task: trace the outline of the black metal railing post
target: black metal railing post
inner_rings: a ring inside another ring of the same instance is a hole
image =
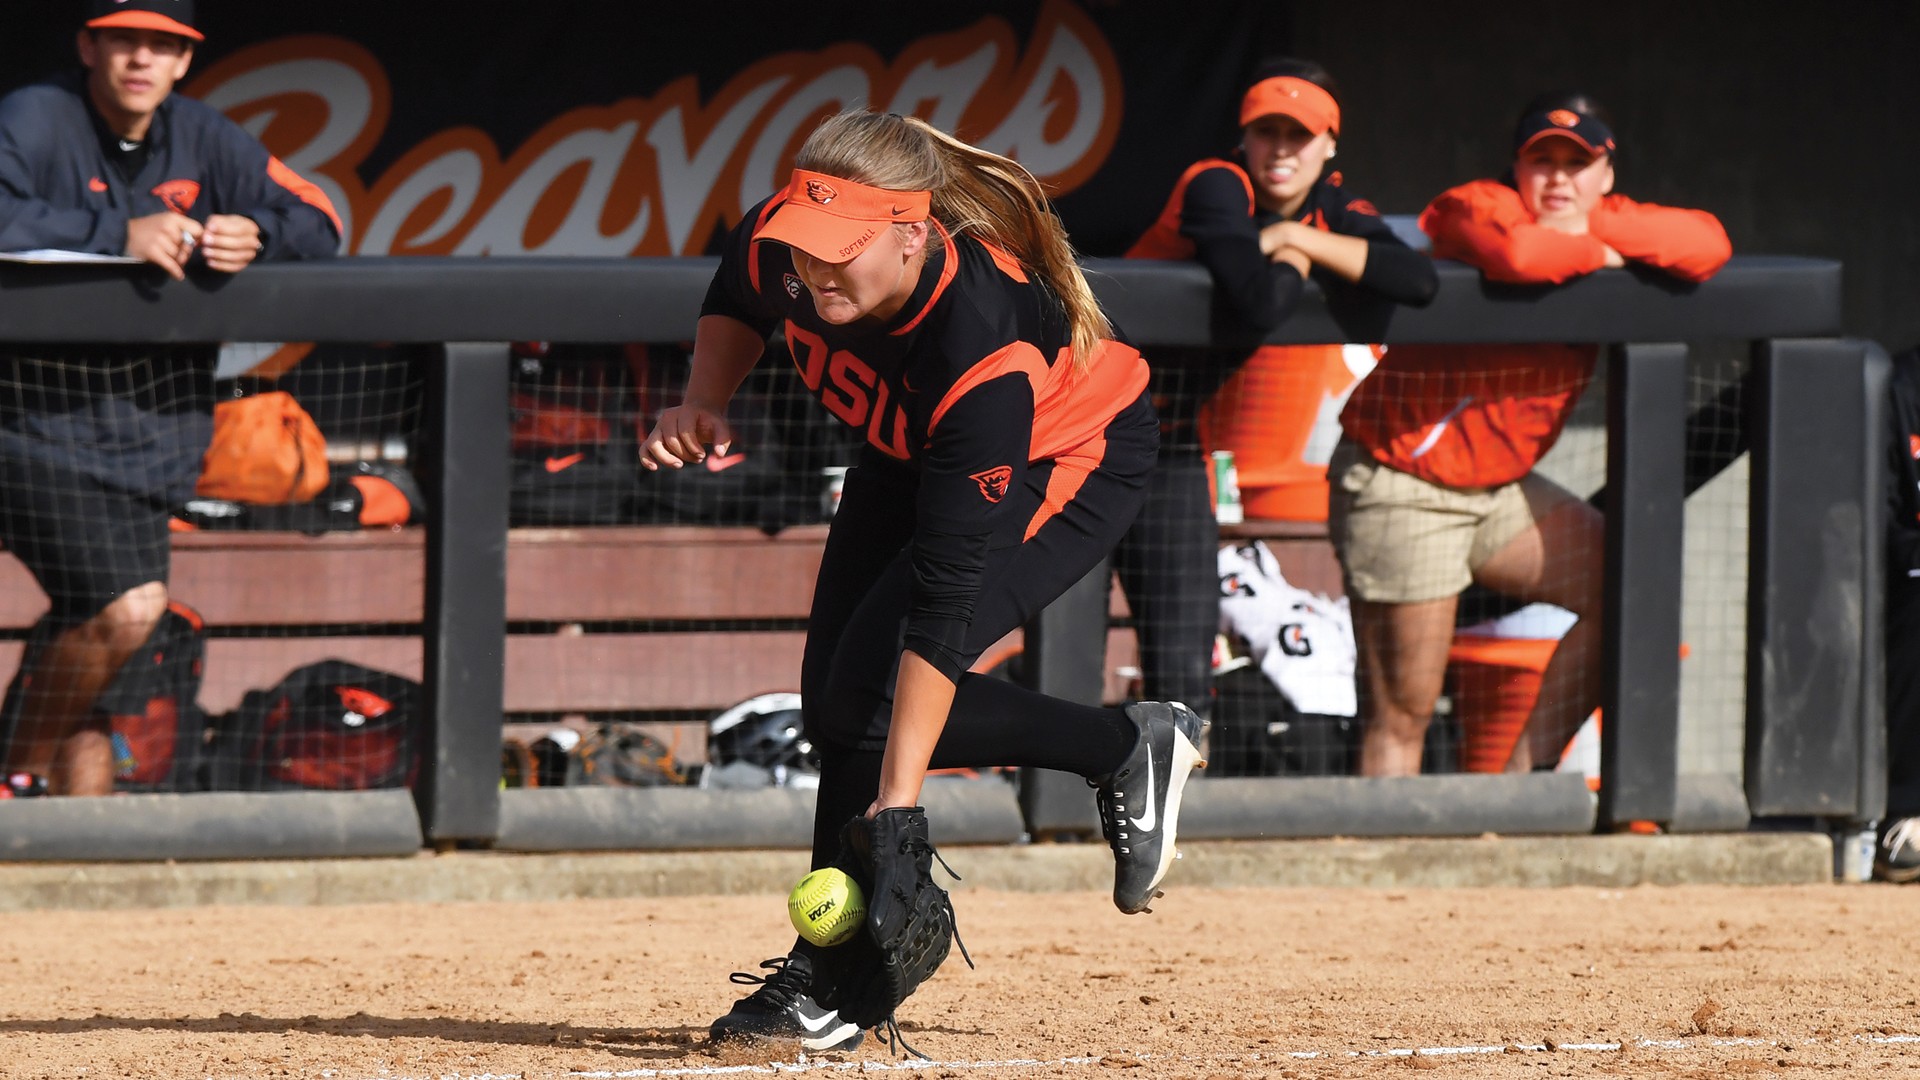
[[[1872,766],[1884,767],[1878,724],[1879,689],[1868,684],[1877,673],[1882,537],[1876,526],[1880,493],[1881,415],[1869,398],[1866,342],[1831,340],[1763,340],[1754,346],[1757,388],[1749,415],[1752,437],[1745,770],[1746,793],[1755,816],[1814,816],[1844,821],[1876,816],[1884,799],[1884,779],[1870,785],[1863,779]]]
[[[432,471],[428,507],[423,623],[425,711],[417,750],[423,763],[414,794],[426,839],[438,846],[492,839],[498,831],[501,732],[503,723],[509,452],[509,355],[505,344],[450,343],[429,376],[426,438]]]
[[[1675,344],[1628,344],[1609,349],[1606,532],[1603,666],[1604,679],[1598,824],[1603,829],[1638,820],[1671,824],[1677,800],[1680,659],[1685,497],[1686,346]]]

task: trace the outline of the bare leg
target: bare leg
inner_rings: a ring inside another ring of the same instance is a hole
[[[1539,696],[1505,769],[1511,772],[1527,772],[1537,764],[1555,763],[1584,720],[1599,704],[1602,680],[1601,634],[1604,520],[1600,512],[1584,502],[1564,502],[1539,518],[1535,526],[1518,535],[1474,571],[1476,580],[1493,590],[1521,599],[1551,603],[1574,612],[1580,619],[1562,639],[1544,672]]]
[[[46,776],[51,795],[104,795],[112,793],[114,768],[109,730],[91,718],[92,704],[128,658],[143,645],[167,607],[166,587],[155,581],[124,592],[93,617],[60,633],[40,653],[8,754],[8,769]]]
[[[1357,601],[1353,609],[1362,696],[1362,735],[1360,774],[1367,776],[1412,776],[1420,772],[1425,733],[1444,682],[1448,653],[1453,634],[1457,596],[1402,604]]]

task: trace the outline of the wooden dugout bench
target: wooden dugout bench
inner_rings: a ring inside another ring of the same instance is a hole
[[[759,693],[797,690],[805,623],[827,527],[802,525],[771,536],[757,529],[691,526],[512,529],[508,541],[504,706],[508,714],[713,713]],[[202,613],[210,633],[201,702],[210,714],[232,710],[248,690],[272,686],[297,666],[332,657],[421,678],[424,531],[410,529],[318,534],[267,532],[181,532],[173,537],[172,595]],[[1281,522],[1251,522],[1222,528],[1223,539],[1266,538],[1294,584],[1338,596],[1340,575],[1322,527]],[[25,632],[46,608],[44,598],[21,563],[0,552],[0,671],[10,676],[20,660]],[[1119,624],[1109,630],[1104,697],[1117,702],[1127,690],[1118,670],[1138,664],[1133,632]],[[992,666],[1020,647],[1017,631],[983,656],[980,667]],[[1109,611],[1116,622],[1127,618],[1125,598],[1115,585]],[[700,740],[678,740],[681,751],[694,751]]]

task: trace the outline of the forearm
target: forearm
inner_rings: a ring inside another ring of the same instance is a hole
[[[1288,245],[1304,253],[1315,265],[1351,282],[1358,282],[1366,270],[1369,251],[1367,242],[1362,238],[1310,228],[1295,228],[1287,236]]]
[[[98,212],[76,208],[57,208],[42,200],[17,198],[0,192],[0,250],[8,251],[43,248],[52,248],[116,255],[124,253],[127,240],[127,217],[110,209]]]
[[[685,402],[723,410],[747,375],[757,363],[765,347],[765,339],[753,328],[731,317],[719,315],[705,315],[698,321]]]
[[[1398,303],[1424,306],[1432,300],[1438,289],[1437,274],[1431,259],[1424,254],[1395,243],[1374,241],[1369,244],[1369,255],[1365,270],[1358,282],[1362,287]]]
[[[902,652],[895,689],[892,720],[882,763],[879,792],[873,810],[917,806],[931,757],[945,726],[956,690],[955,684],[914,651]]]

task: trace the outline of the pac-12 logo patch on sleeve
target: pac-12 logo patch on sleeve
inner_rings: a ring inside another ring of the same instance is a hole
[[[783,276],[783,287],[790,298],[797,300],[804,290],[804,285],[797,275],[788,273]]]
[[[1010,467],[1002,465],[969,475],[979,486],[983,497],[991,503],[998,503],[1006,496],[1013,472]]]

